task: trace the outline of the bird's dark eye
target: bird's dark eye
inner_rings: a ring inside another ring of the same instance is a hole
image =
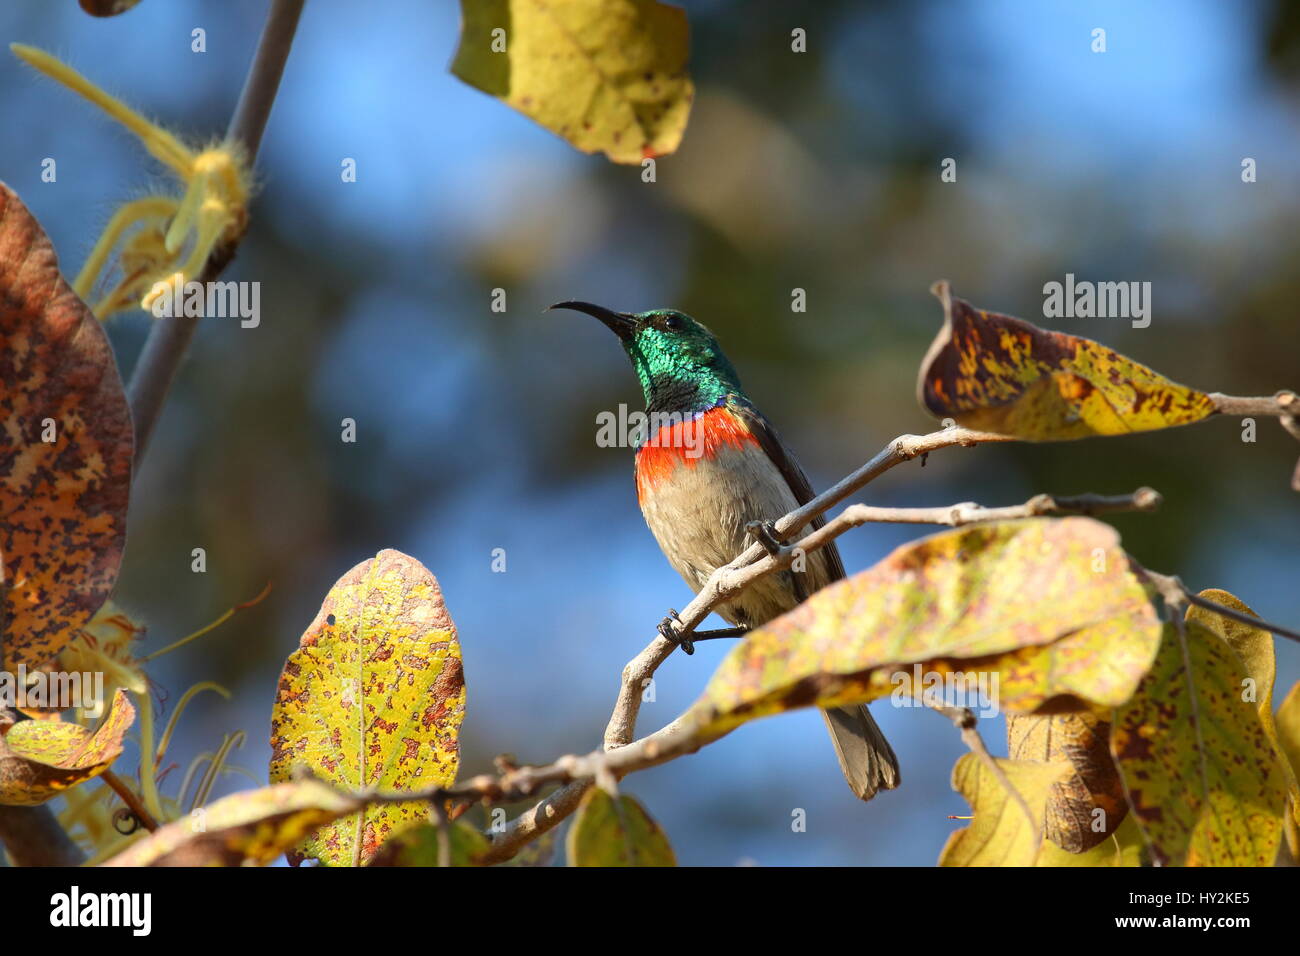
[[[679,331],[685,326],[682,317],[677,314],[669,314],[664,321],[664,327],[670,331]]]

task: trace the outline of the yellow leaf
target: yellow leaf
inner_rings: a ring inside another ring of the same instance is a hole
[[[1294,772],[1300,777],[1300,681],[1292,688],[1278,709],[1275,720],[1280,746]]]
[[[1050,441],[1145,431],[1193,423],[1217,412],[1207,394],[1176,384],[1148,368],[1092,340],[1038,328],[1020,319],[976,309],[964,300],[951,297],[947,282],[938,282],[933,290],[944,306],[944,325],[923,360],[918,381],[918,396],[923,406],[939,419],[950,418],[968,428],[1008,435],[1030,441]]]
[[[1278,755],[1278,759],[1287,782],[1296,821],[1300,824],[1300,787],[1295,769],[1287,758],[1274,721],[1272,704],[1276,673],[1275,645],[1272,633],[1265,629],[1228,619],[1207,609],[1189,606],[1186,619],[1196,621],[1225,640],[1240,659],[1252,689],[1264,730]],[[1200,597],[1256,618],[1255,612],[1237,597],[1221,589],[1208,589],[1199,593]],[[1247,687],[1239,689],[1245,699]]]
[[[1191,673],[1190,683],[1179,637],[1172,624],[1166,626],[1157,660],[1132,699],[1116,711],[1110,747],[1123,776],[1129,801],[1156,863],[1163,865],[1214,866],[1272,866],[1277,853],[1282,831],[1285,780],[1255,704],[1241,701],[1243,666],[1226,642],[1195,620],[1187,622],[1186,644]]]
[[[283,670],[272,718],[271,780],[288,780],[295,766],[306,765],[314,775],[353,793],[370,788],[402,792],[450,785],[455,779],[459,755],[458,734],[465,708],[465,688],[457,634],[435,577],[414,558],[389,549],[356,566],[335,584]],[[428,820],[427,806],[419,801],[368,807],[363,814],[322,827],[300,850],[330,865],[362,865],[391,833],[410,823]]]
[[[966,800],[974,813],[971,825],[950,835],[939,859],[939,866],[1033,866],[1039,852],[1043,809],[1050,788],[1070,774],[1071,768],[1065,760],[1048,763],[996,759],[1015,791],[1023,798],[1034,818],[1031,822],[1020,805],[983,760],[969,752],[959,759],[953,768],[952,785]]]
[[[833,707],[893,695],[898,706],[909,706],[923,689],[913,677],[936,677],[955,689],[972,690],[973,679],[981,678],[1003,710],[1031,712],[1050,703],[1066,707],[1116,705],[1130,697],[1159,647],[1160,624],[1150,598],[1133,572],[1113,529],[1090,518],[1075,517],[980,524],[942,533],[904,545],[874,567],[822,589],[796,609],[752,632],[724,660],[687,716],[700,739],[713,739],[750,720],[798,707]]]
[[[356,810],[358,801],[314,780],[303,780],[235,793],[163,827],[136,842],[103,865],[113,867],[170,866],[232,866],[269,864],[318,828]]]
[[[102,774],[121,754],[123,740],[135,717],[135,711],[124,690],[119,689],[114,695],[107,717],[93,733],[78,724],[56,720],[33,720],[14,723],[0,742],[0,804],[32,806],[46,802],[69,788]]]
[[[465,82],[500,99],[586,153],[603,152],[614,162],[634,164],[676,150],[686,126],[694,90],[686,69],[689,46],[688,24],[684,10],[649,0],[462,0],[462,36],[451,71]]]
[[[667,867],[676,865],[675,855],[663,831],[634,798],[622,794],[616,800],[598,786],[592,786],[584,796],[568,834],[567,849],[569,866],[620,867]]]
[[[1279,745],[1289,766],[1293,779],[1300,778],[1300,682],[1298,682],[1284,699],[1276,714],[1275,725]],[[1285,831],[1292,859],[1300,861],[1300,798],[1293,796],[1290,800],[1290,813]]]
[[[1109,750],[1110,723],[1089,712],[1050,715],[1007,715],[1008,753],[1013,760],[1047,762],[1064,759],[1072,770],[1049,790],[1045,806],[1045,837],[1070,855],[1078,855],[1108,840],[1128,815],[1128,807],[1119,774]]]

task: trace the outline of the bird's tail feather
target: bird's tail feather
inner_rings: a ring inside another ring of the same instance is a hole
[[[896,755],[864,704],[823,711],[843,774],[850,787],[858,798],[865,801],[872,799],[880,789],[895,789],[901,784],[901,775]]]

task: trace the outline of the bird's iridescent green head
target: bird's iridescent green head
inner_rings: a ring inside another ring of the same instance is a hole
[[[617,335],[630,359],[643,389],[648,411],[695,412],[714,406],[729,393],[741,393],[740,379],[710,330],[686,314],[672,309],[656,309],[634,314],[617,312],[590,303],[570,301],[551,306],[579,311],[597,318]]]

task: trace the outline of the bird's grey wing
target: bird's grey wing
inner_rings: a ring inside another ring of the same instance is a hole
[[[808,479],[798,464],[788,452],[770,422],[755,408],[732,397],[728,402],[728,410],[745,423],[769,458],[776,466],[793,492],[795,498],[800,505],[805,504],[815,496]],[[821,550],[825,556],[831,582],[846,577],[842,559],[835,544],[831,543]],[[810,522],[811,529],[816,529],[824,526],[825,520],[820,514]],[[772,515],[772,521],[782,516]]]

